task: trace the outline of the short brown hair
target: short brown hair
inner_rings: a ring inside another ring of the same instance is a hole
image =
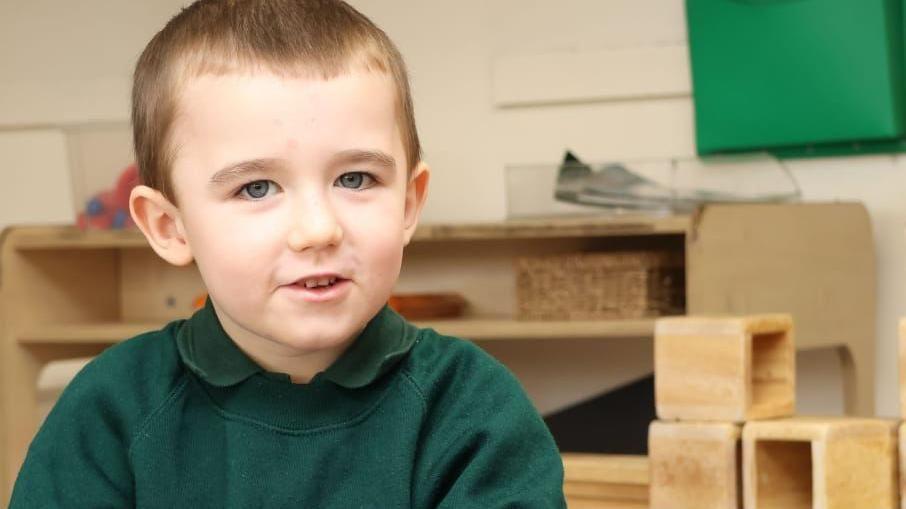
[[[142,183],[160,191],[175,204],[176,196],[170,176],[176,150],[170,138],[177,109],[180,87],[189,79],[207,74],[219,75],[235,72],[252,72],[263,70],[282,76],[315,76],[328,79],[341,75],[356,66],[389,74],[396,83],[398,122],[406,152],[409,173],[421,159],[421,150],[415,123],[407,70],[399,51],[386,34],[366,17],[341,0],[198,0],[171,19],[163,29],[152,38],[140,57],[135,69],[132,96],[132,115],[134,148]]]

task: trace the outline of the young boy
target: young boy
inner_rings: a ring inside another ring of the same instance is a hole
[[[157,254],[174,265],[196,263],[210,296],[204,308],[193,315],[110,348],[87,366],[71,383],[33,441],[13,492],[12,508],[162,507],[499,508],[563,507],[561,460],[553,440],[516,380],[502,366],[471,343],[412,326],[385,305],[400,271],[403,248],[412,236],[427,193],[429,169],[421,160],[404,62],[387,36],[362,15],[339,0],[200,0],[181,12],[148,44],[136,67],[133,97],[134,142],[143,183],[131,195],[131,215]]]

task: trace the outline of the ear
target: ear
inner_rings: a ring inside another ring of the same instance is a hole
[[[417,226],[419,217],[427,196],[428,187],[430,172],[428,165],[423,162],[419,162],[418,166],[414,170],[407,184],[404,215],[404,245],[408,245],[414,233]]]
[[[193,256],[185,235],[185,230],[178,209],[160,192],[147,186],[139,185],[131,190],[130,201],[130,212],[134,222],[146,237],[150,245],[159,256],[171,264],[178,266],[185,266],[193,261]]]

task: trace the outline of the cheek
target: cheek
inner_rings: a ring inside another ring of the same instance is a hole
[[[349,235],[349,248],[355,252],[357,257],[372,267],[372,277],[381,278],[390,277],[398,273],[403,251],[403,220],[402,207],[392,203],[379,208],[372,209],[369,214],[358,214],[347,223],[347,231]]]
[[[262,280],[260,270],[265,264],[267,257],[263,249],[270,244],[263,242],[264,229],[260,224],[255,229],[240,221],[224,219],[216,220],[209,218],[204,220],[186,224],[187,235],[200,273],[212,293],[227,294],[239,296],[251,294],[242,289],[247,289],[257,280]]]

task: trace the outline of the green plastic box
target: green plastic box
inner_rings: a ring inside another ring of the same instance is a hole
[[[731,151],[770,150],[788,155],[803,152],[839,153],[865,146],[900,147],[904,131],[904,81],[903,0],[686,0],[695,108],[697,149],[700,155]]]

